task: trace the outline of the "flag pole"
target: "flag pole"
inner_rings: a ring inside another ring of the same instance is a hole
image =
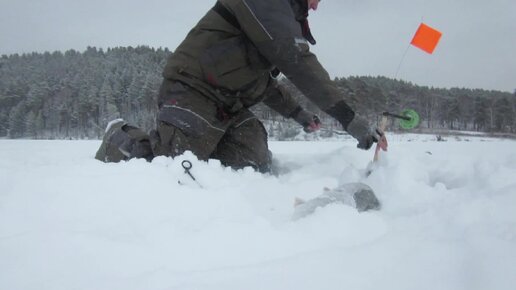
[[[395,74],[394,79],[397,79],[397,77],[403,62],[407,54],[411,44],[409,43],[407,46],[407,47],[402,57],[398,66]]]

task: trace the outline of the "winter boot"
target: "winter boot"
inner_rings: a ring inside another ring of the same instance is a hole
[[[148,161],[150,161],[154,158],[151,148],[151,146],[148,135],[140,129],[127,124],[123,119],[117,119],[110,122],[106,128],[106,132],[101,145],[96,154],[95,158],[104,162],[117,162],[134,158],[144,158]]]

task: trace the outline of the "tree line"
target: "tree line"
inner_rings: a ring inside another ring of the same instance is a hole
[[[162,78],[161,73],[168,57],[172,53],[167,49],[139,46],[110,48],[106,50],[89,47],[82,53],[74,50],[39,53],[4,55],[0,58],[0,137],[46,139],[85,139],[102,138],[107,122],[120,117],[147,130],[155,127],[156,99]],[[373,120],[383,111],[398,113],[407,108],[415,109],[421,116],[420,128],[431,130],[444,129],[489,132],[516,132],[516,93],[460,88],[445,89],[420,86],[408,82],[381,77],[359,76],[361,77],[335,78],[335,83],[348,97],[350,105],[366,117]],[[268,129],[271,133],[279,131],[294,134],[299,127],[260,104],[252,110],[270,125]],[[283,79],[285,83],[293,88],[295,97],[310,110],[320,114],[328,130],[339,129],[336,123],[303,97],[287,80]],[[399,129],[393,125],[392,130]]]

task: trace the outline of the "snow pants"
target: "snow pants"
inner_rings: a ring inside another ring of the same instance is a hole
[[[252,112],[245,108],[229,116],[221,111],[216,104],[195,90],[180,83],[166,80],[162,84],[158,103],[159,107],[156,130],[152,130],[149,135],[142,137],[142,130],[126,125],[122,126],[118,130],[126,131],[127,138],[133,138],[132,146],[133,150],[126,150],[123,158],[117,145],[124,142],[115,142],[106,136],[100,148],[109,148],[103,150],[103,154],[98,153],[97,159],[106,162],[115,162],[136,157],[151,159],[156,156],[166,156],[175,157],[188,150],[194,153],[200,160],[219,159],[223,165],[237,169],[250,166],[261,172],[268,172],[271,166],[272,158],[267,142],[267,133],[263,125]],[[150,158],[142,156],[141,152],[152,152]],[[109,136],[117,136],[112,132]],[[131,136],[138,136],[137,140]]]

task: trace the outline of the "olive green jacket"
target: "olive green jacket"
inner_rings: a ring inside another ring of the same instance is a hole
[[[230,111],[236,111],[243,107],[249,107],[262,101],[285,116],[289,116],[298,105],[286,90],[279,85],[271,76],[271,71],[276,68],[292,82],[303,94],[320,108],[326,110],[345,98],[331,80],[327,72],[319,62],[314,54],[310,52],[308,42],[303,36],[301,22],[307,15],[306,0],[218,0],[229,14],[225,15],[212,9],[199,21],[171,56],[162,74],[166,79],[180,81],[199,91],[204,95],[222,104]]]

